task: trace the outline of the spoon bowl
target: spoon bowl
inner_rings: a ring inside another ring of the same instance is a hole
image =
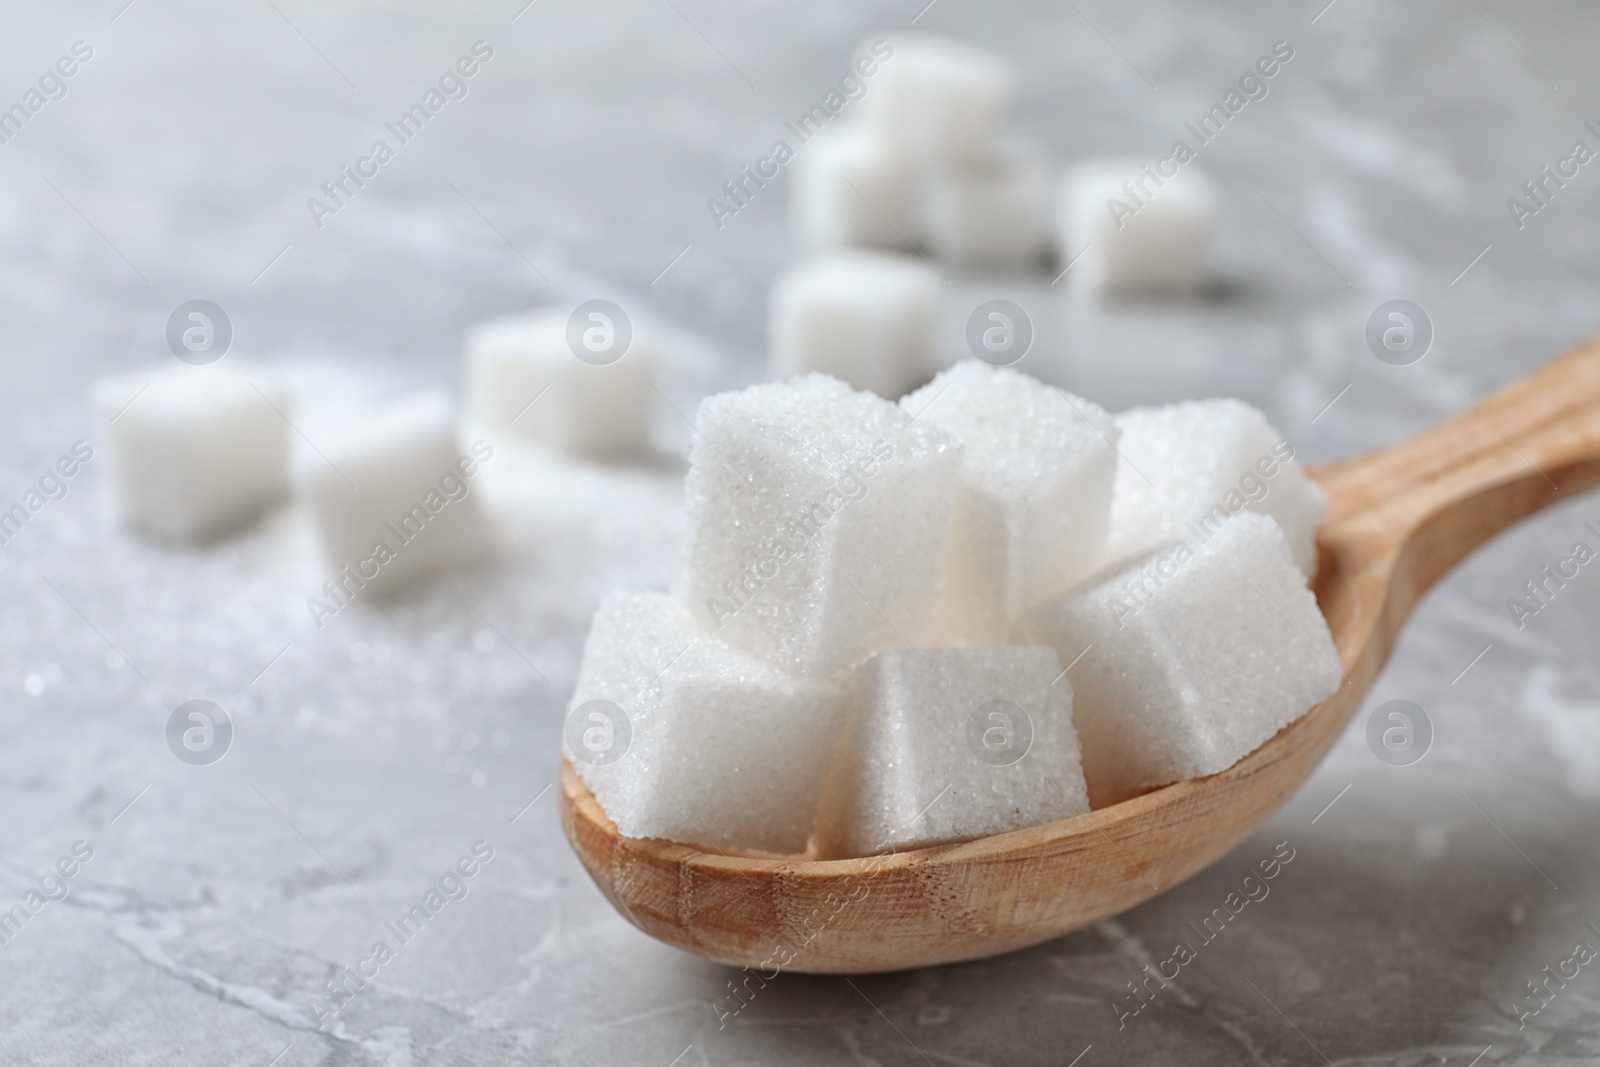
[[[960,843],[866,858],[828,861],[737,855],[671,841],[623,837],[569,765],[562,763],[560,804],[563,830],[592,878],[616,909],[647,934],[704,958],[764,972],[860,973],[904,969],[986,957],[1053,939],[1127,910],[1190,877],[1228,853],[1299,789],[1343,731],[1389,656],[1399,630],[1423,592],[1475,548],[1521,519],[1600,482],[1600,341],[1599,337],[1419,437],[1365,456],[1309,470],[1328,492],[1329,511],[1318,533],[1320,564],[1314,588],[1338,649],[1345,680],[1338,691],[1222,773],[1173,784],[1075,818]]]

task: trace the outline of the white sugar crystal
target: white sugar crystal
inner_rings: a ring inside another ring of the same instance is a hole
[[[1072,719],[1072,691],[1053,650],[1041,647],[893,650],[874,657],[859,673],[857,710],[830,781],[817,829],[817,848],[823,858],[862,856],[1002,833],[1087,813],[1088,801]]]
[[[879,134],[920,159],[927,161],[946,161],[979,155],[992,144],[1013,91],[1014,74],[1009,63],[998,55],[939,35],[910,33],[882,36],[892,53],[885,59],[863,103],[868,122]]]
[[[1046,207],[1046,183],[1042,164],[1024,153],[995,150],[973,161],[939,167],[929,175],[923,201],[923,227],[928,235],[928,247],[941,258],[957,264],[1022,268],[1039,263],[1047,242]]]
[[[802,242],[811,247],[863,246],[909,251],[920,238],[917,170],[905,154],[871,130],[859,125],[843,125],[824,128],[797,153],[793,166],[791,212],[793,225]]]
[[[747,654],[698,630],[680,604],[661,594],[615,592],[605,598],[595,618],[569,712],[595,700],[612,702],[628,717],[626,727],[580,713],[577,730],[567,734],[569,760],[624,836],[662,838],[725,850],[751,850],[787,854],[805,851],[846,712],[846,689],[836,682],[803,680],[766,666]],[[619,759],[604,746],[628,744]],[[603,705],[589,710],[615,718]],[[585,745],[584,731],[600,730]]]
[[[461,447],[450,409],[443,397],[422,394],[349,425],[340,437],[319,442],[321,454],[306,459],[300,477],[329,563],[339,574],[333,579],[344,595],[355,596],[363,589],[388,593],[422,576],[481,557],[491,549],[490,533],[472,483],[483,462],[492,458],[493,446],[478,440],[469,449]]]
[[[941,281],[935,271],[920,261],[863,251],[847,250],[818,255],[790,269],[775,282],[771,297],[769,340],[771,369],[776,378],[819,371],[892,400],[926,379],[931,372],[933,313]]]
[[[1122,432],[1119,445],[1123,459],[1117,474],[1109,552],[1113,560],[1129,559],[1183,539],[1204,535],[1230,515],[1245,509],[1273,516],[1283,530],[1299,568],[1311,577],[1317,566],[1315,534],[1327,507],[1322,488],[1304,476],[1291,447],[1258,409],[1235,399],[1214,399],[1126,411],[1116,418]]]
[[[1074,720],[1083,749],[1084,772],[1097,807],[1173,781],[1216,773],[1232,765],[1337,689],[1341,680],[1340,663],[1328,628],[1292,557],[1277,523],[1265,516],[1244,512],[1229,519],[1195,549],[1182,543],[1037,609],[1025,622],[1029,638],[1053,645],[1069,668],[1075,698]]]
[[[943,644],[1005,644],[1021,613],[1092,573],[1103,562],[1117,465],[1116,442],[1118,431],[1111,416],[1093,404],[1014,371],[968,359],[900,402],[906,413],[947,433],[962,446],[962,465],[934,632]]]
[[[703,628],[783,669],[813,677],[856,666],[878,650],[926,642],[929,637],[960,458],[958,445],[932,426],[915,423],[894,404],[820,374],[710,397],[700,405],[687,482],[689,537],[678,592]]]
[[[173,361],[94,381],[90,391],[99,438],[107,457],[116,512],[124,523],[159,537],[199,541],[237,528],[288,496],[290,447],[287,394],[267,376],[218,363],[197,367]]]
[[[609,456],[646,450],[650,440],[652,353],[647,342],[634,335],[619,359],[605,364],[611,345],[621,345],[626,326],[603,312],[581,324],[577,343],[590,360],[580,359],[569,340],[570,307],[550,306],[533,312],[487,320],[468,330],[464,340],[468,402],[473,418],[491,430],[578,456]]]
[[[1097,160],[1073,166],[1062,179],[1058,223],[1061,263],[1076,261],[1068,283],[1079,291],[1095,295],[1146,293],[1182,293],[1195,290],[1205,282],[1209,267],[1211,237],[1218,198],[1212,181],[1192,165],[1167,164],[1177,172],[1170,177],[1138,160]]]

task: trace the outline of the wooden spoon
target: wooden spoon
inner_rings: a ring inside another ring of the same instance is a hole
[[[570,767],[563,763],[561,813],[564,830],[585,867],[612,904],[642,931],[687,951],[731,965],[825,973],[888,971],[980,958],[1043,942],[1125,911],[1188,878],[1225,855],[1283,804],[1312,773],[1361,703],[1417,599],[1448,570],[1486,540],[1546,506],[1600,483],[1600,343],[1599,337],[1420,437],[1374,453],[1309,471],[1327,490],[1331,507],[1319,532],[1320,566],[1314,588],[1339,650],[1345,680],[1341,689],[1225,772],[1164,787],[1080,817],[962,843],[863,859],[821,861],[733,856],[670,841],[623,838]]]

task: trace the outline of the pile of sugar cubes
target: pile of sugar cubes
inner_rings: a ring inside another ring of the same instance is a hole
[[[884,33],[861,44],[855,64],[865,90],[856,109],[822,127],[796,148],[791,213],[799,239],[826,263],[844,248],[915,254],[962,266],[1026,268],[1039,265],[1053,242],[1060,266],[1073,265],[1071,287],[1094,295],[1191,292],[1205,281],[1217,195],[1212,182],[1192,165],[1194,151],[1185,142],[1149,160],[1093,157],[1071,165],[1059,181],[1054,226],[1049,218],[1047,166],[1039,150],[1001,132],[1016,78],[1010,63],[1000,55],[939,35]],[[923,274],[938,277],[925,263]]]
[[[294,423],[291,392],[263,368],[233,359],[201,365],[177,362],[153,365],[97,380],[90,389],[100,447],[110,457],[112,506],[124,524],[165,541],[205,542],[241,529],[295,495],[306,504],[333,573],[324,592],[339,604],[364,592],[391,593],[444,570],[491,556],[495,538],[473,481],[494,452],[494,442],[523,442],[582,459],[628,456],[649,448],[654,351],[648,338],[630,336],[595,356],[582,339],[589,329],[611,342],[613,322],[603,316],[592,321],[563,306],[478,323],[464,337],[468,427],[442,394],[420,393],[350,417],[312,442]],[[297,470],[292,454],[293,437],[304,437],[307,447]]]
[[[683,569],[670,593],[613,592],[593,622],[564,737],[567,759],[625,837],[670,839],[719,850],[839,858],[954,842],[1069,818],[1165,784],[1224,770],[1334,691],[1342,681],[1337,651],[1308,585],[1325,498],[1260,412],[1235,400],[1208,400],[1110,415],[1093,404],[1012,370],[969,360],[895,403],[818,373],[705,399],[687,477],[689,535]]]
[[[888,34],[871,38],[858,49],[855,69],[865,90],[858,103],[796,146],[791,207],[793,227],[811,254],[775,281],[769,306],[769,369],[775,378],[820,371],[892,400],[933,374],[933,319],[937,295],[948,281],[934,260],[965,267],[1026,269],[1039,267],[1052,245],[1070,291],[1092,297],[1191,294],[1206,283],[1217,194],[1212,182],[1190,162],[1193,153],[1170,153],[1147,162],[1135,159],[1088,159],[1072,165],[1060,179],[1052,226],[1046,166],[1040,151],[1000,134],[1016,77],[1002,56],[935,34]]]
[[[796,148],[791,207],[794,227],[813,254],[778,279],[770,295],[769,370],[777,378],[819,371],[892,400],[933,374],[933,316],[944,279],[927,256],[965,265],[1028,267],[1041,262],[1048,243],[1045,169],[1037,152],[1001,138],[999,130],[1010,102],[1014,75],[1002,57],[930,34],[887,34],[862,44],[855,65],[865,89],[856,115],[834,119]]]
[[[791,212],[798,235],[812,249],[863,247],[902,252],[928,251],[933,256],[958,264],[1026,266],[1040,262],[1047,245],[1045,168],[1037,151],[1000,136],[1016,78],[1008,62],[998,55],[938,35],[890,33],[865,42],[858,51],[865,90],[853,114],[847,112],[796,147]]]

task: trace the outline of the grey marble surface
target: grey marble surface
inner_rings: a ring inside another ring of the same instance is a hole
[[[301,389],[300,426],[310,440],[357,408],[420,386],[458,387],[458,333],[475,318],[547,299],[608,295],[669,333],[658,457],[643,465],[592,469],[506,451],[483,485],[507,544],[504,560],[384,608],[357,605],[317,632],[303,606],[323,578],[303,513],[289,507],[243,535],[196,552],[146,544],[107,522],[96,462],[0,552],[0,904],[9,907],[80,840],[93,856],[0,950],[0,1059],[25,1064],[1056,1064],[1577,1064],[1600,1058],[1600,966],[1587,966],[1519,1026],[1529,983],[1600,937],[1600,669],[1593,654],[1600,579],[1586,570],[1520,630],[1504,603],[1600,517],[1600,499],[1578,498],[1481,550],[1425,600],[1358,720],[1298,797],[1217,867],[1115,921],[1003,959],[857,980],[784,975],[719,1028],[729,972],[651,941],[613,914],[564,845],[550,792],[559,725],[588,614],[609,586],[663,587],[676,561],[685,412],[707,391],[758,377],[767,286],[794,257],[781,181],[717,230],[704,200],[836,79],[855,39],[919,15],[912,3],[750,6],[714,0],[421,4],[112,0],[46,5],[6,2],[0,39],[0,103],[10,104],[79,39],[94,56],[0,153],[0,497],[8,506],[88,429],[84,386],[95,375],[164,358],[164,320],[182,300],[215,299],[235,322],[237,355],[266,363]],[[1554,355],[1595,328],[1600,164],[1590,164],[1519,231],[1504,202],[1600,119],[1594,7],[1568,2],[1054,4],[939,0],[917,22],[1005,52],[1021,74],[1014,128],[1061,162],[1094,153],[1155,154],[1279,39],[1296,58],[1200,158],[1225,190],[1219,294],[1188,304],[1084,308],[1039,277],[952,277],[941,341],[953,359],[970,308],[999,293],[1024,303],[1040,331],[1027,369],[1112,405],[1227,392],[1263,405],[1307,458],[1346,455],[1417,431]],[[469,88],[319,230],[304,203],[478,39],[495,50]],[[311,1014],[323,989],[481,840],[494,858],[322,1031]],[[1296,858],[1154,1003],[1119,1029],[1115,1002],[1281,841]],[[1388,367],[1362,341],[1372,308],[1401,296],[1427,308],[1438,338],[1422,363]],[[1361,728],[1368,710],[1397,697],[1425,708],[1437,735],[1425,760],[1396,768],[1373,757]],[[192,768],[167,750],[166,717],[193,697],[224,705],[238,729],[223,761]]]

